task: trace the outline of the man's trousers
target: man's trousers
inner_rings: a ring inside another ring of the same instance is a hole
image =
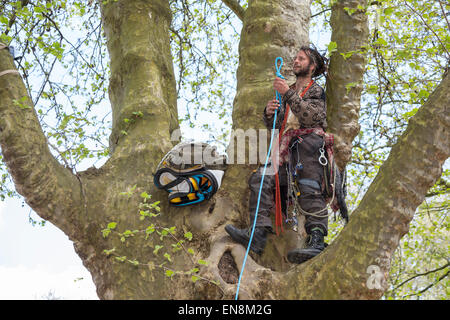
[[[326,202],[322,192],[323,188],[323,181],[324,169],[319,160],[320,154],[319,150],[323,145],[323,138],[315,133],[311,133],[300,137],[301,139],[294,138],[289,145],[290,149],[289,163],[285,164],[279,168],[280,189],[283,212],[286,212],[286,203],[288,188],[287,184],[288,182],[287,175],[291,174],[293,179],[295,179],[300,190],[300,194],[297,198],[298,203],[303,210],[310,213],[314,213],[320,217],[305,214],[306,221],[305,226],[306,231],[309,235],[311,228],[319,227],[327,236],[328,224],[327,210],[324,210],[318,214],[316,213],[326,207]],[[273,230],[272,225],[271,213],[275,205],[275,176],[270,170],[266,170],[266,174],[264,178],[257,218],[256,226]],[[248,181],[250,190],[249,206],[250,220],[252,226],[256,211],[258,197],[263,170],[263,167],[259,167],[251,176]],[[292,175],[295,170],[296,176]]]

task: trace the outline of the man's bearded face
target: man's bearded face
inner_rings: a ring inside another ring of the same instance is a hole
[[[312,71],[313,67],[312,61],[310,61],[310,58],[306,55],[304,51],[299,51],[294,61],[293,67],[293,71],[297,78],[300,77],[308,76]]]

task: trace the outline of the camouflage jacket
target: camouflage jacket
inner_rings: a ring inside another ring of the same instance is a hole
[[[290,88],[282,97],[283,104],[277,116],[276,129],[280,129],[285,116],[286,107],[286,103],[290,105],[290,109],[297,119],[298,121],[299,128],[307,128],[322,127],[325,131],[327,127],[326,116],[326,106],[325,93],[324,89],[315,82],[314,82],[302,98],[300,97],[299,93],[295,91],[295,82]],[[273,127],[273,116],[267,116],[264,108],[263,120],[267,128],[272,129]],[[300,90],[303,91],[304,87]]]

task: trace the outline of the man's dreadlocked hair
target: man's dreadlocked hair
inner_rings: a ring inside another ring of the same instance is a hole
[[[315,67],[313,72],[312,77],[317,77],[323,74],[327,77],[328,69],[328,59],[324,56],[321,55],[316,48],[312,48],[308,46],[302,46],[299,51],[303,51],[310,59],[311,63],[313,63]]]

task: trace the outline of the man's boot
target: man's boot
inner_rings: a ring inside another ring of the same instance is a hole
[[[289,262],[293,263],[300,264],[314,257],[323,251],[325,246],[324,241],[324,235],[320,228],[313,228],[309,236],[309,241],[306,248],[300,249],[298,248],[290,251],[287,256]]]
[[[230,235],[233,240],[241,244],[246,248],[250,239],[252,228],[244,229],[239,229],[230,224],[225,227],[226,232]],[[258,254],[262,254],[266,244],[267,236],[267,231],[265,227],[256,227],[253,236],[252,243],[250,249],[251,250]]]

